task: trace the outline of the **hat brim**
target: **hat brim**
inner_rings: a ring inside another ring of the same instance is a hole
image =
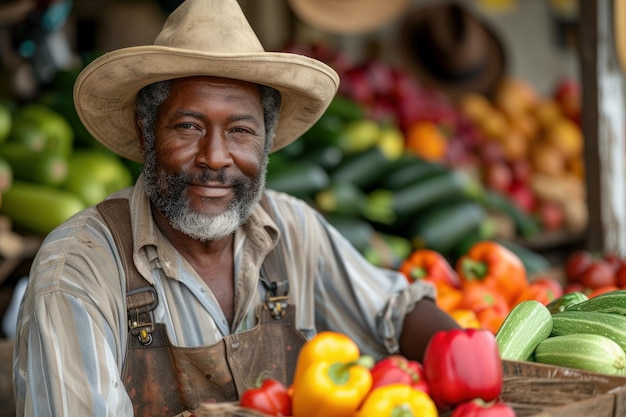
[[[411,0],[387,0],[383,1],[377,0],[353,0],[349,1],[341,0],[288,0],[294,12],[302,21],[315,28],[335,33],[347,34],[368,32],[381,28],[399,15],[408,8]]]
[[[502,40],[492,28],[481,22],[481,27],[485,34],[486,41],[484,45],[486,54],[489,60],[482,69],[470,77],[454,79],[444,77],[433,72],[415,54],[411,44],[411,35],[416,27],[421,27],[429,16],[426,11],[419,10],[404,19],[400,26],[399,37],[399,46],[407,68],[423,85],[431,87],[441,91],[454,100],[459,98],[468,93],[478,93],[491,96],[499,82],[505,74],[507,69],[507,54]]]
[[[74,100],[77,113],[85,127],[96,139],[120,156],[142,163],[143,155],[135,127],[135,97],[140,89],[155,82],[192,76],[212,76],[235,79],[273,87],[281,93],[282,101],[272,152],[284,147],[306,132],[322,115],[336,93],[339,85],[339,78],[335,71],[323,63],[308,57],[289,53],[269,52],[242,54],[209,54],[161,46],[138,46],[118,50],[101,56],[92,62],[79,74],[74,87]]]

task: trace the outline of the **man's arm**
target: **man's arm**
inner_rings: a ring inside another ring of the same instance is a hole
[[[460,327],[449,315],[439,308],[433,300],[429,298],[424,298],[417,302],[413,310],[406,315],[401,335],[399,340],[400,346],[400,353],[406,357],[413,360],[422,361],[425,349],[432,336],[439,330],[446,330]]]

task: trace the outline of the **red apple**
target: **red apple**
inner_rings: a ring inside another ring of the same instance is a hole
[[[528,213],[532,213],[535,209],[536,204],[536,200],[535,195],[530,186],[530,185],[522,182],[513,180],[507,191],[509,198],[523,210]]]
[[[553,97],[559,104],[564,114],[573,121],[576,121],[580,119],[581,105],[581,87],[579,82],[572,78],[565,78],[558,82],[553,93]]]
[[[583,272],[594,262],[594,258],[591,252],[584,250],[576,250],[567,257],[565,262],[564,269],[566,279],[571,283],[580,283]]]
[[[533,170],[532,169],[532,165],[529,160],[524,158],[521,158],[510,162],[510,164],[513,175],[514,180],[520,182],[525,183],[529,183],[532,177]]]
[[[562,229],[565,224],[565,212],[563,206],[555,201],[543,200],[537,203],[536,213],[537,213],[543,228],[548,231],[553,231]]]
[[[483,183],[487,188],[506,194],[510,188],[513,180],[513,176],[510,168],[505,162],[501,161],[502,162],[494,162],[485,164],[483,168],[482,175]]]
[[[616,282],[615,277],[615,272],[613,266],[608,262],[602,259],[596,259],[582,274],[580,282],[582,284],[587,288],[594,289],[606,286],[615,285]]]

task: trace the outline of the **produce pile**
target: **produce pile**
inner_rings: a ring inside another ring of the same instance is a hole
[[[415,416],[434,417],[446,412],[452,417],[474,416],[481,412],[502,417],[515,417],[513,408],[499,399],[503,384],[503,371],[495,336],[488,331],[473,329],[437,332],[428,344],[422,362],[412,361],[400,355],[389,356],[376,362],[370,356],[362,355],[356,343],[345,335],[329,331],[321,332],[305,343],[299,354],[293,379],[286,385],[270,377],[260,378],[256,385],[243,392],[238,405],[270,416],[317,417],[353,417],[410,415]],[[198,417],[211,415],[217,404],[203,404],[196,412]]]
[[[510,240],[534,238],[543,233],[557,231],[575,233],[583,231],[587,224],[587,218],[582,151],[583,139],[580,127],[580,88],[576,81],[566,79],[559,83],[550,96],[542,96],[525,80],[510,77],[503,80],[492,97],[469,93],[454,104],[441,93],[421,86],[403,70],[376,59],[355,65],[345,55],[324,45],[305,45],[297,44],[286,49],[324,60],[337,70],[341,77],[339,96],[342,102],[351,101],[361,112],[330,109],[328,120],[322,120],[317,133],[305,135],[305,144],[300,143],[286,152],[287,159],[299,166],[299,156],[305,156],[309,165],[315,155],[326,155],[319,165],[327,171],[329,181],[318,176],[317,188],[308,183],[301,193],[309,192],[312,199],[326,181],[332,190],[339,179],[332,173],[370,146],[375,146],[376,124],[381,132],[381,141],[390,142],[391,128],[395,137],[401,136],[405,155],[395,164],[386,164],[388,159],[396,160],[400,145],[387,143],[381,147],[390,147],[384,160],[362,158],[366,173],[356,185],[361,193],[369,194],[379,188],[396,193],[411,183],[429,179],[432,171],[420,178],[425,163],[442,165],[456,177],[457,192],[449,195],[455,181],[444,182],[441,187],[432,185],[444,195],[442,204],[434,205],[435,214],[442,208],[448,209],[449,227],[461,235],[463,231],[481,229],[485,222],[494,224],[498,237]],[[413,213],[406,213],[405,194],[417,195],[408,190],[400,196],[397,229],[404,232],[421,227],[402,223],[403,218],[443,218],[422,210],[427,204],[416,204]],[[327,143],[329,136],[339,142],[346,141],[347,148],[339,148],[343,153],[322,153],[319,148]],[[401,182],[382,179],[408,165],[415,165],[415,177],[406,177],[411,168],[406,168]],[[455,210],[452,206],[467,198],[468,194],[483,205],[466,204]],[[445,252],[452,251],[452,237],[440,248],[435,241],[432,248]],[[386,218],[376,220],[380,223],[393,222],[388,213],[376,213]],[[362,136],[358,146],[351,146],[350,139],[357,134]],[[459,210],[468,213],[463,222],[456,222]],[[487,191],[477,196],[477,182]],[[419,158],[418,162],[406,161],[411,157]],[[448,231],[444,229],[440,236],[448,237]],[[429,201],[433,194],[429,193],[423,201]],[[414,236],[403,236],[412,241]],[[349,137],[340,140],[337,135]],[[378,182],[371,180],[376,175]]]
[[[565,290],[558,277],[546,274],[529,279],[526,268],[519,256],[502,244],[491,240],[483,240],[475,243],[452,264],[440,253],[430,249],[418,249],[412,252],[399,267],[399,271],[403,273],[409,282],[423,280],[432,283],[437,289],[437,305],[453,317],[462,328],[479,328],[488,330],[495,334],[511,311],[522,302],[530,300],[546,305],[563,295]]]
[[[626,290],[614,290],[588,298],[583,292],[571,292],[563,295],[547,305],[531,300],[518,304],[509,314],[496,335],[497,342],[502,359],[524,361],[530,361],[585,370],[609,375],[626,376]]]
[[[62,222],[85,207],[95,204],[111,193],[133,184],[135,172],[132,166],[98,144],[80,125],[72,103],[71,88],[65,86],[43,95],[35,101],[17,104],[9,99],[0,100],[0,213],[8,218],[17,229],[30,233],[45,235]]]

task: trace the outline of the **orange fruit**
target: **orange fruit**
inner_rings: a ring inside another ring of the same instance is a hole
[[[436,162],[442,161],[446,154],[448,145],[448,139],[434,122],[424,120],[413,123],[409,128],[406,135],[406,149],[418,156],[426,160]]]

